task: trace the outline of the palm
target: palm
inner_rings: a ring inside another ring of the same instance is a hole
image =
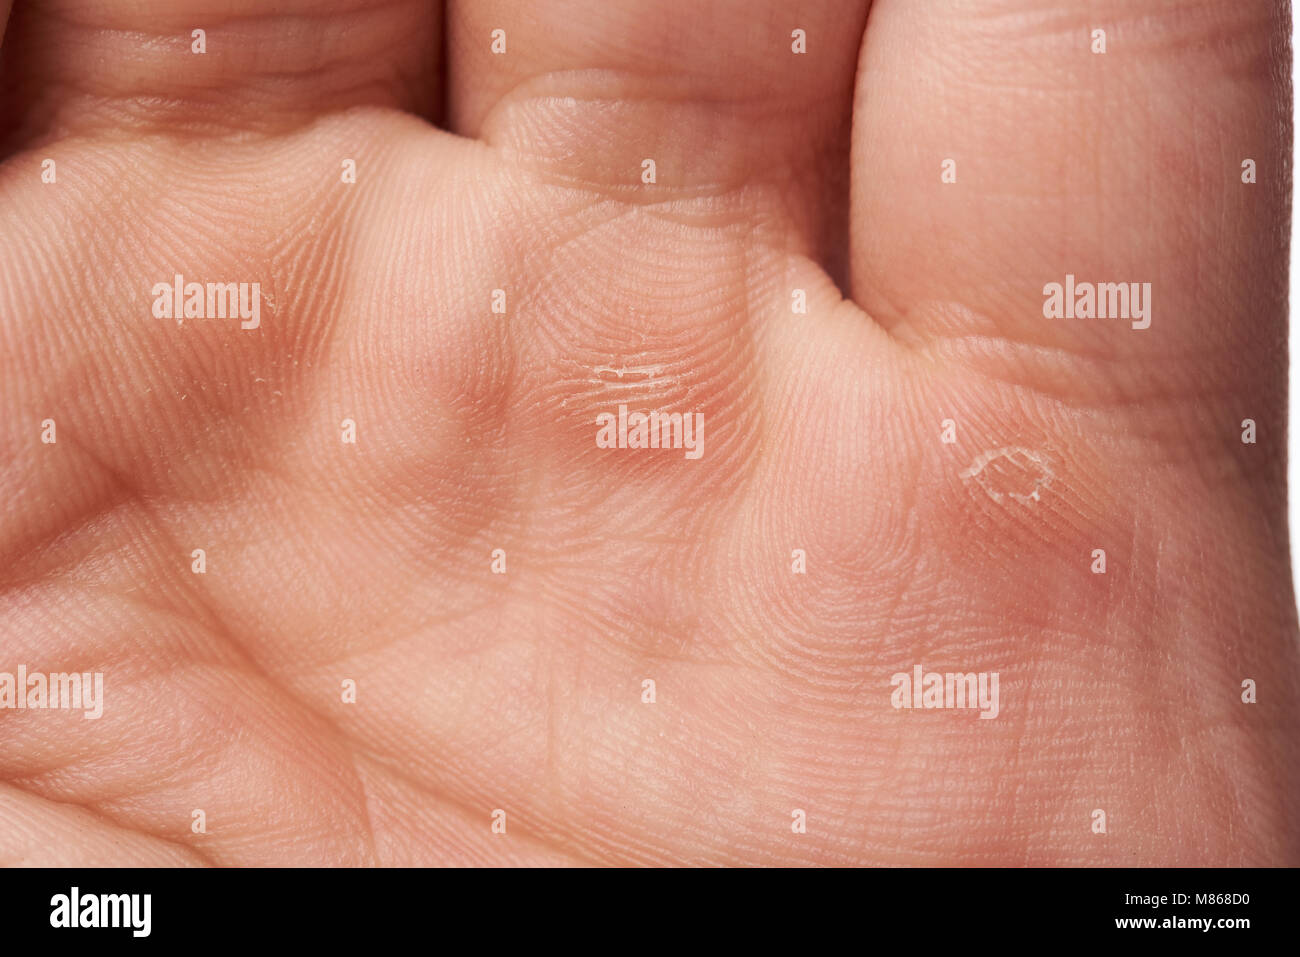
[[[936,163],[914,171],[891,123],[940,150],[925,104],[901,121],[891,104],[892,46],[868,37],[854,122],[853,263],[844,263],[842,154],[861,15],[816,9],[797,19],[827,46],[811,67],[765,55],[770,113],[742,99],[736,78],[713,78],[722,105],[633,88],[535,54],[553,23],[525,24],[483,3],[450,18],[470,52],[451,58],[450,124],[497,147],[442,133],[397,110],[369,108],[276,124],[252,138],[85,132],[50,141],[21,128],[3,172],[5,473],[6,652],[33,667],[105,671],[105,716],[0,711],[0,803],[25,825],[0,850],[16,860],[260,863],[768,862],[1225,863],[1295,859],[1287,825],[1295,663],[1285,545],[1268,532],[1280,506],[1275,432],[1231,490],[1205,465],[1247,413],[1280,429],[1278,377],[1251,378],[1182,340],[1110,326],[1042,326],[1037,288],[1070,268],[1166,281],[1165,313],[1224,346],[1253,336],[1195,304],[1208,296],[1249,304],[1270,337],[1283,327],[1277,300],[1246,291],[1275,281],[1272,252],[1254,261],[1255,279],[1190,273],[1198,248],[1145,239],[1169,226],[1183,199],[1172,186],[1114,246],[1068,238],[1046,213],[1108,219],[1066,193],[1065,144],[1009,161],[982,126],[943,134],[1023,188],[939,184]],[[1002,673],[1000,718],[891,708],[890,675],[926,670]],[[173,277],[261,283],[261,324],[152,318],[145,290]],[[619,408],[704,414],[703,452],[598,448],[596,416]],[[742,43],[728,12],[655,55],[705,66],[720,37]],[[1236,696],[1242,677],[1267,680],[1270,692],[1252,712]],[[428,52],[391,15],[399,51],[416,63]],[[872,31],[918,29],[884,3]],[[501,21],[513,51],[493,61],[484,38]],[[1201,396],[1187,382],[1229,387],[1240,403]],[[1023,171],[1057,170],[1052,198]],[[1088,826],[1095,807],[1115,822],[1103,839]],[[43,157],[57,157],[58,185],[39,182]],[[1091,574],[1092,549],[1108,550],[1108,575]],[[57,443],[35,442],[43,419],[57,421]],[[510,70],[550,75],[520,90]],[[656,158],[657,183],[641,183],[642,158]],[[938,216],[961,242],[928,236]],[[843,301],[826,269],[866,308]],[[1187,65],[1166,64],[1175,92]]]

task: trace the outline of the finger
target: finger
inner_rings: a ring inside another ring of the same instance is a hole
[[[12,4],[12,0],[0,0],[0,143],[4,143],[10,132],[17,126],[16,121],[11,114],[4,94],[3,77],[4,64],[6,59],[3,44],[6,33]],[[1,158],[4,152],[0,152]]]
[[[1043,391],[1114,405],[1148,399],[1151,413],[1173,396],[1209,396],[1220,431],[1256,410],[1270,416],[1279,437],[1284,361],[1290,131],[1286,5],[1278,0],[1133,3],[1115,0],[1080,6],[1041,0],[910,2],[881,0],[873,12],[859,69],[854,124],[852,292],[859,304],[897,334]],[[1086,318],[1086,304],[1055,319],[1054,282],[1065,300],[1069,275],[1078,284],[1116,283],[1090,311],[1115,318]]]
[[[866,0],[795,4],[780,0],[731,0],[727,2],[559,0],[525,8],[508,0],[463,0],[448,7],[448,104],[451,129],[515,151],[558,179],[655,199],[755,186],[829,251],[836,222],[842,229],[852,77],[867,6]],[[654,162],[654,184],[648,183],[647,159]]]
[[[75,132],[118,127],[130,121],[179,133],[253,129],[272,131],[297,124],[320,113],[360,106],[392,107],[432,117],[441,101],[438,88],[441,18],[439,4],[423,0],[370,4],[362,0],[292,0],[270,5],[251,0],[56,0],[43,3],[20,1],[14,11],[3,70],[4,114],[24,118],[14,137],[19,146],[52,130]]]

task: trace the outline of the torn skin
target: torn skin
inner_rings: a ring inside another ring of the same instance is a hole
[[[1007,498],[1026,505],[1040,500],[1040,492],[1051,485],[1054,474],[1049,461],[1044,455],[1029,448],[1014,446],[983,452],[974,459],[968,468],[958,474],[964,480],[974,480],[996,503],[1001,503]]]

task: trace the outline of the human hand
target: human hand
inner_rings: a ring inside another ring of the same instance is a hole
[[[5,160],[0,169],[1,671],[103,673],[103,717],[56,709],[0,710],[0,860],[32,864],[1296,864],[1296,630],[1285,527],[1286,234],[1289,228],[1290,87],[1284,4],[1260,1],[1074,5],[1035,0],[865,4],[651,0],[451,3],[342,0],[131,2],[19,2],[4,36]],[[696,449],[600,448],[597,418],[620,408],[703,416]],[[997,672],[998,711],[899,708],[894,675]],[[1150,284],[1143,319],[1046,318],[1045,285],[1077,281]],[[165,318],[173,278],[245,285],[249,318]]]

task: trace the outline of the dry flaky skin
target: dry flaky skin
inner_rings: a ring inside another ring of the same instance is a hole
[[[1290,219],[1289,27],[1282,1],[879,0],[866,4],[644,0],[434,4],[247,0],[18,0],[5,37],[5,163],[0,168],[0,669],[104,671],[105,715],[0,710],[0,862],[35,864],[376,864],[753,863],[1228,865],[1297,863],[1297,654],[1285,521],[1286,238]],[[597,449],[595,416],[619,405],[705,413],[704,456]],[[261,282],[262,326],[152,318],[150,288],[179,272],[193,280]],[[1152,282],[1152,325],[1042,318],[1042,286],[1071,272],[1083,280]],[[1001,715],[893,709],[889,678],[913,668],[1001,673]],[[193,28],[207,29],[207,54],[189,52]],[[1258,162],[1259,183],[1241,184],[1242,159]],[[794,288],[808,291],[808,315],[791,314]],[[1240,442],[1242,419],[1258,422],[1258,444]],[[207,574],[190,573],[192,549],[207,550]],[[44,418],[57,420],[57,444],[39,442]],[[1258,704],[1241,703],[1243,679],[1259,683]],[[794,548],[807,551],[807,575],[790,573]],[[1091,573],[1092,549],[1107,550],[1107,574]],[[807,31],[808,53],[791,53],[792,29]],[[493,809],[507,811],[507,835],[490,832]],[[657,160],[657,184],[640,183],[645,157]],[[357,422],[356,445],[339,441],[343,418]],[[939,182],[943,159],[956,159],[957,183]],[[505,317],[489,310],[494,288],[508,294]],[[41,183],[43,159],[57,160],[57,184]],[[1100,26],[1109,52],[1088,51]]]

